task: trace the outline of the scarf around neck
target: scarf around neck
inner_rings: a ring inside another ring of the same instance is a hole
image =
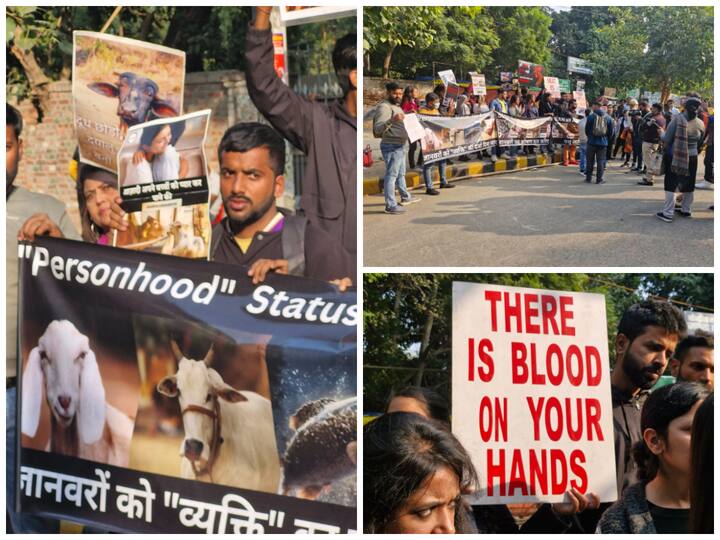
[[[673,145],[673,153],[671,167],[671,171],[676,174],[682,176],[689,176],[689,155],[687,129],[688,121],[685,114],[678,114],[675,118],[677,123]]]

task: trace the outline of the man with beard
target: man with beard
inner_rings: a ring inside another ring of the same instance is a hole
[[[50,196],[33,192],[14,185],[23,151],[23,142],[21,138],[23,123],[21,113],[14,107],[6,103],[6,314],[6,490],[8,529],[15,533],[46,533],[59,532],[59,522],[28,514],[19,514],[14,511],[15,489],[15,472],[17,385],[17,317],[18,295],[18,235],[21,229],[28,229],[30,236],[46,234],[74,239],[80,239],[70,221],[63,203]]]
[[[227,129],[218,147],[218,156],[220,164],[220,189],[226,216],[212,231],[210,258],[215,261],[250,266],[249,274],[255,284],[264,281],[268,272],[296,275],[336,282],[343,289],[351,283],[353,263],[336,238],[302,216],[295,216],[290,211],[276,207],[276,200],[284,191],[285,146],[282,137],[271,127],[258,123],[241,123]]]
[[[712,334],[698,331],[693,335],[688,336],[679,343],[674,356],[670,363],[671,374],[676,377],[676,382],[697,382],[707,385],[711,390],[714,385],[714,340]]]

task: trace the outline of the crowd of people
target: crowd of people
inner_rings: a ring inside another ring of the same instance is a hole
[[[446,87],[441,83],[421,101],[417,88],[413,86],[401,87],[396,81],[386,84],[387,97],[377,106],[373,119],[373,135],[381,139],[380,148],[386,167],[383,183],[386,214],[403,214],[406,206],[419,200],[408,192],[405,175],[407,169],[421,168],[427,195],[440,195],[433,182],[432,165],[424,165],[418,141],[410,143],[403,124],[405,114],[439,115],[450,117],[480,114],[493,110],[517,118],[530,119],[548,117],[575,119],[579,124],[579,139],[577,144],[562,144],[562,166],[579,166],[579,171],[590,184],[595,171],[597,184],[605,184],[604,173],[608,162],[616,158],[621,149],[621,167],[628,167],[628,172],[642,175],[639,185],[653,186],[657,176],[664,176],[665,204],[656,217],[670,223],[674,216],[691,217],[694,188],[710,189],[714,182],[713,160],[714,146],[714,114],[697,93],[689,92],[683,98],[680,111],[671,98],[663,104],[628,98],[615,103],[604,97],[596,99],[589,109],[579,109],[572,93],[561,93],[557,99],[548,92],[535,93],[522,86],[517,93],[508,85],[500,87],[496,97],[487,104],[485,96],[472,94],[468,86],[458,99],[445,102]],[[512,146],[506,149],[498,147],[477,152],[476,158],[494,161],[537,152],[535,146]],[[452,160],[447,159],[437,162],[440,189],[455,187],[447,181],[447,166]],[[702,181],[696,184],[698,158],[704,150],[705,175]],[[537,151],[551,153],[555,152],[555,145],[551,141]],[[458,156],[458,161],[470,161],[470,155]],[[400,202],[395,197],[396,188],[400,194]]]
[[[296,95],[277,75],[273,63],[273,47],[269,7],[259,7],[247,33],[245,54],[247,87],[252,101],[270,125],[256,122],[240,123],[227,129],[217,149],[220,166],[220,192],[225,217],[212,228],[209,260],[249,267],[247,274],[255,284],[262,282],[270,272],[330,281],[343,292],[354,283],[356,272],[356,151],[357,81],[356,34],[350,34],[337,40],[331,57],[344,97],[328,106]],[[128,223],[119,192],[117,174],[80,162],[76,171],[77,202],[81,220],[81,234],[77,232],[62,202],[14,184],[23,156],[23,118],[18,109],[6,103],[6,453],[7,475],[6,490],[8,529],[17,532],[58,532],[58,521],[14,512],[15,489],[18,340],[18,242],[46,235],[104,245],[110,244],[113,232],[127,230]],[[299,213],[277,207],[276,201],[284,193],[285,139],[308,155]],[[149,162],[153,160],[154,134],[141,158]]]
[[[710,335],[699,331],[689,336],[682,312],[667,302],[649,300],[630,306],[620,320],[615,341],[616,362],[611,374],[611,393],[617,496],[616,503],[601,503],[593,492],[567,491],[565,503],[544,504],[519,528],[506,505],[469,506],[462,497],[478,490],[478,477],[467,451],[450,430],[450,415],[446,399],[428,388],[410,387],[395,393],[389,398],[384,414],[364,427],[364,530],[368,533],[489,533],[512,532],[577,533],[713,533],[713,434],[714,342]],[[652,389],[668,367],[677,379],[673,384]]]

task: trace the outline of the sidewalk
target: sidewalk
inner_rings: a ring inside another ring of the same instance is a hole
[[[562,151],[558,150],[553,154],[533,154],[522,156],[518,156],[508,159],[499,159],[494,163],[487,160],[474,160],[466,162],[459,161],[457,157],[452,159],[453,163],[447,167],[446,175],[449,181],[463,178],[476,177],[510,171],[514,171],[551,165],[562,161]],[[383,179],[385,172],[385,163],[380,159],[368,168],[364,168],[363,177],[363,195],[374,195],[382,193]],[[424,187],[421,166],[407,171],[405,176],[408,189]],[[439,182],[439,175],[437,167],[433,167],[433,183]]]

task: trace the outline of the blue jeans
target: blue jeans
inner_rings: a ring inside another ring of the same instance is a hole
[[[6,392],[6,510],[10,521],[9,525],[14,533],[59,533],[59,521],[57,520],[40,517],[36,515],[25,513],[14,512],[15,492],[16,485],[15,481],[16,439],[16,422],[17,388],[8,388]]]
[[[586,163],[587,143],[579,143],[579,169],[581,172],[585,172]]]
[[[433,164],[428,165],[423,165],[423,176],[426,188],[431,189],[433,188],[432,169]],[[446,170],[447,164],[445,160],[443,160],[437,163],[439,172],[440,182],[441,185],[447,185]]]
[[[400,144],[380,143],[380,150],[386,165],[386,171],[384,179],[384,190],[385,204],[387,209],[393,208],[398,205],[395,196],[395,190],[396,184],[402,200],[410,199],[410,195],[407,190],[405,179],[406,166],[405,163],[405,149],[404,145]]]
[[[594,163],[597,159],[597,180],[598,182],[602,181],[605,168],[606,161],[607,147],[591,144],[587,144],[586,170],[585,168],[586,181],[591,182],[594,165]]]

